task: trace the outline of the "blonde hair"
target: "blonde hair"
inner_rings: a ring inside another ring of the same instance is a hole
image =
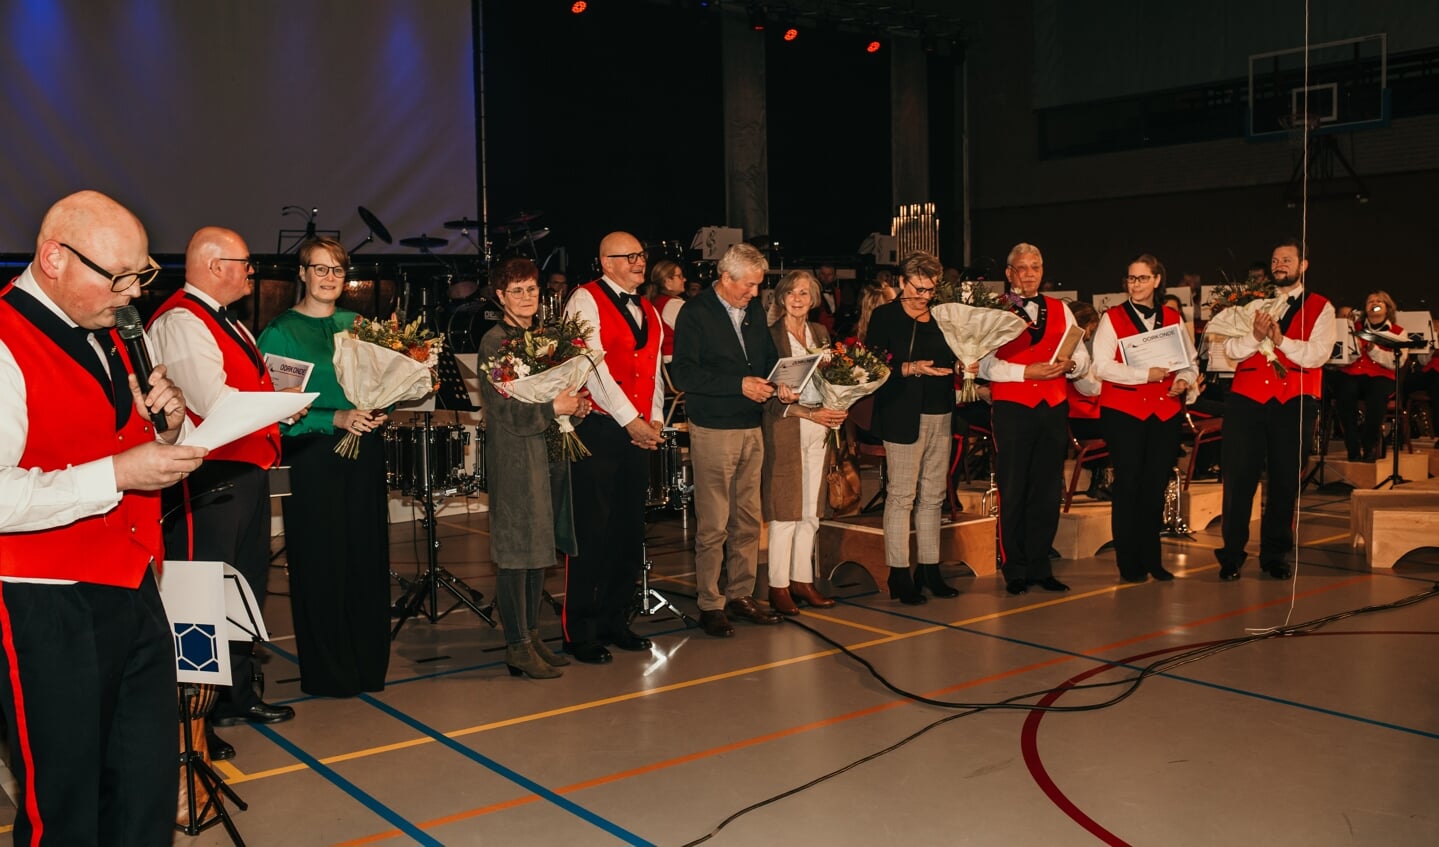
[[[773,324],[783,319],[786,313],[783,301],[792,290],[803,284],[807,284],[811,300],[811,308],[818,306],[820,301],[820,288],[816,277],[807,270],[794,270],[785,274],[776,286],[773,299],[770,308],[769,323]]]

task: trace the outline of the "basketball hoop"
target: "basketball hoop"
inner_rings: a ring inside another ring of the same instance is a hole
[[[1286,133],[1291,147],[1302,150],[1306,145],[1308,136],[1320,126],[1321,120],[1320,116],[1314,113],[1292,112],[1278,117],[1277,121]]]

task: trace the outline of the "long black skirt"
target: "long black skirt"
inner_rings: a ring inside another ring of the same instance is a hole
[[[352,460],[333,453],[341,435],[309,435],[283,439],[283,461],[290,466],[291,494],[282,500],[292,609],[303,692],[314,696],[347,697],[384,688],[389,656],[390,591],[387,498],[383,444],[378,431],[363,435],[359,457]]]

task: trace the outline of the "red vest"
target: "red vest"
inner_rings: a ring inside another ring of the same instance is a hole
[[[999,359],[1013,363],[1024,364],[1048,362],[1055,353],[1066,330],[1066,322],[1063,301],[1044,296],[1047,315],[1045,329],[1038,343],[1031,343],[1029,330],[1024,331],[1017,338],[1002,346],[994,355]],[[1069,381],[1065,376],[1047,380],[1026,379],[1020,382],[992,382],[990,386],[993,402],[1010,401],[1032,408],[1044,402],[1053,407],[1065,402],[1068,395],[1066,385]]]
[[[203,303],[189,296],[182,288],[174,293],[156,312],[150,324],[162,314],[176,308],[187,310],[196,316],[206,325],[222,354],[222,364],[226,377],[226,384],[240,391],[274,391],[267,367],[257,367],[242,345],[231,336]],[[280,456],[280,433],[278,424],[273,424],[210,452],[205,459],[243,462],[267,469],[277,464]],[[204,419],[188,408],[186,413],[197,426]]]
[[[674,328],[667,323],[663,323],[664,333],[661,348],[662,356],[672,357],[674,345]],[[654,299],[653,305],[663,321],[663,312],[669,301],[676,299],[671,295],[662,295]]]
[[[1131,385],[1103,382],[1100,397],[1100,405],[1104,408],[1114,409],[1140,420],[1153,416],[1165,421],[1169,420],[1179,413],[1182,407],[1180,401],[1168,394],[1175,380],[1175,373],[1170,373],[1160,382]],[[1109,308],[1106,312],[1118,340],[1140,333],[1140,327],[1134,323],[1125,304]],[[1169,307],[1162,307],[1161,326],[1171,326],[1181,322],[1180,314]],[[1121,352],[1117,345],[1114,359],[1119,362],[1123,361]]]
[[[50,472],[108,457],[156,438],[148,416],[132,409],[126,424],[118,433],[108,393],[87,370],[6,301],[0,300],[0,335],[17,362],[26,386],[27,439],[18,467]],[[84,517],[63,526],[28,532],[0,533],[0,576],[68,580],[129,588],[139,587],[150,561],[163,561],[159,492],[124,491],[118,506],[103,514]],[[115,344],[128,370],[133,371],[123,344],[112,329],[108,339]],[[132,403],[127,394],[119,402]]]
[[[1277,358],[1287,370],[1286,377],[1282,379],[1261,352],[1257,352],[1236,365],[1236,370],[1231,390],[1262,404],[1274,398],[1283,403],[1305,393],[1316,398],[1321,397],[1322,367],[1299,368],[1281,351],[1276,350]],[[1309,292],[1300,305],[1300,313],[1290,324],[1284,336],[1300,340],[1308,340],[1320,314],[1328,303],[1327,298]]]
[[[1076,388],[1076,381],[1066,379],[1066,389],[1069,406],[1068,417],[1078,419],[1098,419],[1100,415],[1100,397],[1084,395]]]
[[[603,280],[595,280],[580,287],[588,290],[599,314],[598,336],[605,353],[604,364],[642,419],[649,420],[653,410],[656,376],[660,353],[661,318],[654,305],[641,297],[639,303],[647,323],[646,343],[641,349],[635,349],[636,339],[628,321],[611,298]],[[592,395],[590,399],[597,410],[609,415],[610,411],[603,407],[603,399]]]
[[[1394,369],[1385,367],[1372,359],[1369,355],[1369,351],[1374,345],[1370,342],[1356,338],[1358,356],[1356,360],[1341,368],[1340,372],[1348,375],[1378,377],[1393,379],[1395,375]],[[1404,330],[1396,324],[1390,323],[1387,328],[1388,332],[1404,337]],[[1354,328],[1356,332],[1365,328],[1365,318],[1361,316],[1355,320]]]

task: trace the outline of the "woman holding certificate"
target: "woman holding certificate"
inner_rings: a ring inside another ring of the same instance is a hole
[[[1111,521],[1114,547],[1121,579],[1140,584],[1152,576],[1159,580],[1173,580],[1173,575],[1162,565],[1159,529],[1162,523],[1165,487],[1177,456],[1183,397],[1196,378],[1196,357],[1192,339],[1177,310],[1157,305],[1156,294],[1163,282],[1164,266],[1151,254],[1144,254],[1131,261],[1125,279],[1129,300],[1106,311],[1100,320],[1093,344],[1093,374],[1103,381],[1100,396],[1100,424],[1114,468]]]
[[[775,397],[766,403],[762,426],[764,449],[761,493],[763,518],[768,524],[769,601],[774,612],[788,616],[798,615],[797,600],[818,608],[834,607],[835,601],[820,594],[813,585],[813,554],[819,521],[830,429],[843,423],[847,412],[823,408],[813,377],[802,387],[797,404],[783,404]],[[823,325],[806,321],[812,306],[820,300],[818,280],[807,271],[791,271],[777,285],[771,313],[771,333],[780,356],[801,356],[830,344],[830,337]]]

